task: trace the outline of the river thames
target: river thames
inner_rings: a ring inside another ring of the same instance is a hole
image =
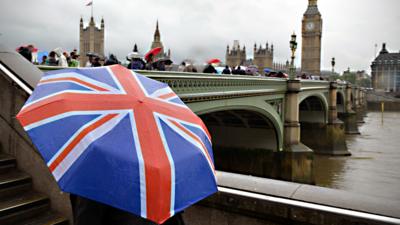
[[[338,157],[322,156],[316,155],[314,163],[314,172],[317,186],[328,187],[373,196],[395,200],[400,200],[400,112],[385,112],[382,120],[382,113],[378,112],[368,112],[364,119],[365,123],[359,125],[359,130],[362,135],[347,135],[347,145],[349,150],[353,155],[349,157]]]

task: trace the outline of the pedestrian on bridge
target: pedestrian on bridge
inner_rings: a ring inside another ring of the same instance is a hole
[[[217,73],[217,72],[213,65],[209,63],[203,71],[203,73]]]
[[[222,74],[231,74],[231,71],[228,65],[227,64],[222,72]]]

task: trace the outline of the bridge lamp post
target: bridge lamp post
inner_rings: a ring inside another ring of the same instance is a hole
[[[294,65],[295,55],[296,50],[297,48],[296,35],[294,32],[291,36],[290,47],[292,54],[291,58],[290,73],[289,75],[291,80],[295,79],[295,73],[296,73]]]
[[[335,68],[336,61],[335,63],[335,58],[333,57],[331,61],[332,69],[331,81],[333,81],[333,77],[335,73],[334,66]]]

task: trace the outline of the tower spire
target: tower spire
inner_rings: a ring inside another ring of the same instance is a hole
[[[160,38],[159,23],[157,18],[156,27],[156,28],[154,36],[154,41],[159,42],[160,42],[161,38]]]
[[[309,6],[317,6],[317,0],[309,0]]]

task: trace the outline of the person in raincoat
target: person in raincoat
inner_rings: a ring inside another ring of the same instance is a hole
[[[63,67],[68,67],[68,65],[67,58],[65,57],[61,48],[57,48],[53,50],[56,54],[58,58],[58,66]]]
[[[209,63],[203,71],[203,73],[217,73],[216,69],[214,68],[212,64]]]
[[[74,51],[70,53],[71,61],[70,59],[69,67],[79,67],[80,64],[78,60],[79,55]]]
[[[153,66],[154,60],[154,55],[152,54],[150,54],[147,59],[146,62],[147,60],[145,67],[146,70],[153,70],[154,68],[154,64]]]

